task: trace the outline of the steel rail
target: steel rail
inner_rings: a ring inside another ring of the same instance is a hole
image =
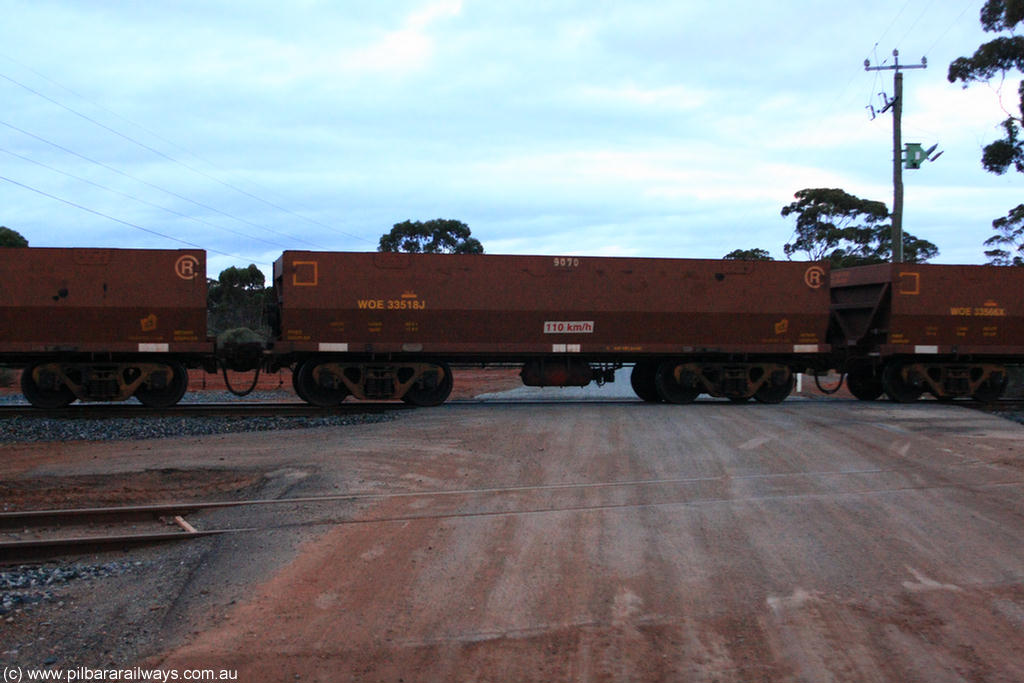
[[[54,523],[72,526],[110,520],[125,522],[141,517],[158,517],[215,509],[276,505],[307,505],[320,503],[373,501],[406,498],[437,498],[454,496],[511,495],[526,492],[546,492],[681,485],[714,482],[724,477],[684,477],[680,478],[528,485],[424,491],[358,492],[288,498],[173,503],[153,505],[37,510],[0,513],[0,528],[22,528]],[[0,564],[10,564],[35,559],[134,545],[191,539],[225,534],[328,525],[380,523],[421,520],[607,510],[629,508],[718,503],[738,500],[713,496],[705,499],[675,501],[603,503],[562,506],[542,506],[511,510],[460,511],[375,517],[317,520],[253,527],[136,534],[120,534],[11,541],[0,543]],[[767,475],[732,476],[729,480],[807,477],[844,477],[914,470],[913,466],[856,470],[835,470]],[[954,488],[959,485],[902,486],[841,492],[819,492],[752,497],[759,500],[766,498],[814,497],[828,495],[872,495],[908,490]],[[978,488],[1021,486],[1024,480],[975,485]]]
[[[700,499],[645,502],[619,502],[521,508],[512,510],[488,510],[443,512],[434,514],[410,514],[363,518],[310,520],[253,527],[218,529],[191,533],[177,533],[122,535],[36,541],[22,541],[0,544],[0,564],[14,564],[41,557],[50,558],[119,546],[148,544],[166,541],[188,540],[207,536],[329,526],[401,523],[469,518],[508,517],[555,514],[616,511],[636,509],[660,509],[772,500],[838,498],[889,495],[911,491],[946,490],[960,488],[960,484],[932,484],[833,492],[807,492],[746,496],[738,498],[715,496]],[[973,488],[986,489],[1024,486],[1024,480],[977,485]],[[21,551],[16,557],[6,555],[7,547]]]
[[[230,530],[208,530],[189,532],[184,531],[137,534],[119,534],[18,540],[0,542],[0,567],[60,557],[75,554],[83,554],[111,549],[176,541],[192,540],[198,538],[245,531],[248,529],[232,529]]]

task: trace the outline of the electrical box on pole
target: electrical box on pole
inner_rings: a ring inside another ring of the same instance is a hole
[[[927,156],[922,144],[918,143],[906,143],[905,166],[908,169],[920,169],[922,162],[926,160]]]
[[[924,161],[935,161],[943,152],[934,153],[938,146],[936,143],[926,150],[921,143],[907,143],[905,149],[904,163],[907,169],[919,169]]]

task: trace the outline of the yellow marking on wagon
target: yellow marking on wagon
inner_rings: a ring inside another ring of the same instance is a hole
[[[951,307],[950,311],[950,315],[954,316],[969,317],[1006,317],[1006,309],[997,305],[986,303],[986,305],[981,307],[971,307],[967,306],[955,307]]]
[[[900,279],[898,293],[905,295],[920,295],[920,274],[917,272],[902,272],[898,274]]]
[[[293,271],[293,286],[318,286],[318,261],[295,261],[292,263]]]
[[[360,299],[356,301],[357,308],[363,310],[389,310],[393,311],[426,310],[427,306],[426,302],[416,299],[402,298],[404,299]]]
[[[1005,309],[997,306],[990,306],[987,304],[983,307],[978,307],[974,309],[973,315],[981,317],[1005,317],[1006,313]]]

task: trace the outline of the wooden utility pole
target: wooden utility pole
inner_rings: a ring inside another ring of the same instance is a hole
[[[893,182],[894,192],[892,216],[892,261],[896,263],[903,262],[903,234],[902,230],[903,192],[902,174],[903,154],[901,136],[902,99],[903,87],[903,75],[900,69],[922,69],[927,67],[927,59],[923,57],[920,65],[901,65],[898,60],[898,50],[893,49],[893,54],[895,61],[894,65],[872,67],[869,60],[864,61],[866,71],[894,70],[894,98],[885,105],[883,112],[892,107],[893,113]]]

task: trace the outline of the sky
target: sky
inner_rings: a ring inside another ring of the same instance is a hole
[[[259,265],[265,272],[284,249],[371,251],[396,222],[440,218],[463,220],[488,253],[718,258],[737,248],[763,248],[781,260],[795,224],[779,212],[802,188],[833,187],[892,206],[892,116],[878,111],[893,93],[893,71],[867,72],[865,58],[874,65],[917,64],[926,56],[928,68],[904,71],[903,141],[940,145],[941,158],[905,173],[904,230],[939,246],[938,263],[982,263],[992,221],[1021,202],[1022,175],[994,176],[980,167],[981,147],[995,139],[1016,94],[1017,80],[961,88],[945,79],[949,63],[989,39],[977,21],[983,0],[867,0],[839,3],[805,0],[636,1],[564,0],[524,3],[476,0],[106,1],[0,0],[0,223],[23,234],[34,247],[206,248],[210,277],[229,266]]]

